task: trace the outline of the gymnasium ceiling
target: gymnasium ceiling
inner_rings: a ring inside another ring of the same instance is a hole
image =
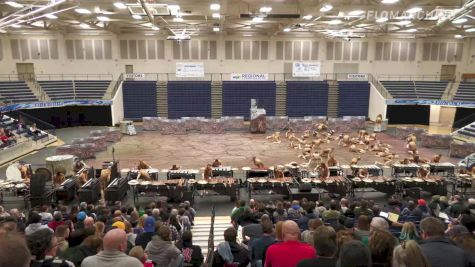
[[[147,35],[165,36],[174,39],[185,39],[203,36],[277,36],[300,37],[323,37],[348,39],[379,36],[393,36],[411,38],[416,37],[439,36],[458,38],[475,36],[475,0],[280,0],[216,0],[212,1],[196,0],[165,1],[153,0],[104,0],[100,1],[86,0],[58,0],[40,1],[22,0],[10,1],[6,0],[0,2],[0,34],[41,34],[46,32],[98,34],[111,33],[120,34],[137,33]]]

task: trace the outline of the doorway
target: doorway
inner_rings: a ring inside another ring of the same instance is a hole
[[[21,80],[25,80],[29,81],[34,80],[35,73],[34,72],[34,64],[32,63],[16,63],[17,73],[19,79]]]
[[[456,78],[456,65],[442,65],[441,68],[440,76],[440,80],[443,81],[454,82]]]
[[[128,74],[132,74],[134,73],[133,66],[134,65],[125,65],[125,73]],[[126,78],[126,80],[133,80],[133,78]]]

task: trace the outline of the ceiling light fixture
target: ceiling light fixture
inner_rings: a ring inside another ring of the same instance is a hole
[[[285,32],[290,32],[291,30],[291,28],[287,27],[282,30]]]
[[[25,6],[21,4],[14,1],[8,1],[4,3],[7,4],[11,6],[12,7],[17,8],[21,8]]]
[[[331,25],[337,25],[342,23],[342,21],[338,19],[333,20],[326,22]]]
[[[416,13],[422,11],[422,8],[420,7],[415,7],[411,8],[405,11],[408,13],[411,14]]]
[[[156,34],[152,33],[146,33],[143,35],[148,36],[153,36]]]
[[[142,18],[142,16],[137,14],[133,14],[132,17],[136,20],[141,20]]]
[[[251,25],[247,25],[247,26],[242,27],[245,29],[250,29],[253,27]]]
[[[327,12],[333,9],[333,6],[329,4],[326,4],[322,6],[320,10],[322,12]]]
[[[105,16],[99,16],[96,18],[100,21],[110,21],[110,18]]]
[[[407,31],[405,32],[414,33],[412,32],[417,32],[418,30],[414,28],[412,29],[405,30]]]
[[[0,28],[0,33],[6,33],[6,31],[1,29]]]
[[[180,10],[181,9],[179,5],[169,5],[166,7],[170,10],[175,10],[173,11]]]
[[[455,37],[454,38],[458,39],[462,39],[465,37],[463,35],[457,34],[453,36]]]
[[[458,18],[460,19],[453,20],[452,23],[457,24],[461,24],[467,22],[467,19],[465,18]]]
[[[265,7],[261,7],[259,10],[259,12],[264,13],[268,13],[272,11],[272,7],[264,6]]]
[[[22,26],[18,24],[14,24],[12,25],[11,26],[11,27],[16,28],[21,28]]]
[[[263,18],[261,17],[255,17],[251,20],[254,22],[262,22],[263,20]]]
[[[381,3],[384,4],[393,4],[399,2],[399,0],[382,0]]]
[[[57,19],[58,17],[56,15],[52,14],[46,14],[45,17],[51,19]]]
[[[219,32],[220,30],[220,28],[218,27],[213,27],[213,31],[215,32]]]
[[[174,20],[172,21],[177,22],[183,22],[184,21],[182,17],[176,17],[172,19]]]
[[[388,21],[388,18],[386,17],[383,17],[376,19],[376,22],[379,23],[383,23]]]
[[[470,28],[465,30],[465,32],[475,32],[475,26],[474,28]]]
[[[397,24],[401,26],[406,26],[412,23],[410,22],[412,21],[406,20],[402,20],[404,21],[400,21],[395,24]]]
[[[349,15],[352,16],[359,16],[365,13],[365,11],[361,10],[356,10],[349,12]]]
[[[127,7],[124,3],[120,2],[116,2],[113,4],[116,8],[121,9],[126,9]]]
[[[213,13],[212,15],[212,19],[213,18],[217,19],[220,18],[220,14],[218,13]]]
[[[90,25],[83,23],[79,25],[81,26],[80,27],[84,29],[89,29],[90,27]]]
[[[304,18],[302,19],[308,20],[312,19],[313,16],[311,15],[306,15],[302,17]]]
[[[78,8],[74,10],[76,11],[75,12],[79,13],[80,14],[91,14],[91,11],[87,9],[83,8]]]
[[[156,26],[152,26],[152,28],[151,26],[152,30],[159,31],[160,29],[160,28]]]
[[[212,3],[211,5],[210,3],[210,10],[211,10],[215,11],[220,10],[220,4],[216,3]]]

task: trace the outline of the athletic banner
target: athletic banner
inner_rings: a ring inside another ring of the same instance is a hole
[[[261,74],[255,73],[232,73],[231,76],[231,80],[234,81],[266,81],[270,78],[269,77],[267,73],[259,73]]]
[[[450,101],[442,100],[426,100],[398,99],[386,99],[386,104],[389,105],[432,105],[451,106],[458,107],[475,108],[475,102]]]
[[[176,77],[204,77],[204,64],[201,62],[177,62],[176,65]]]
[[[112,105],[112,100],[66,100],[64,101],[41,102],[23,103],[13,104],[0,107],[0,112],[8,112],[18,110],[29,109],[50,108],[70,106],[103,106]]]
[[[366,74],[355,73],[353,74],[348,74],[347,77],[349,79],[368,79],[368,75]]]
[[[319,62],[293,62],[292,71],[293,78],[294,77],[319,77],[320,75],[321,63]]]
[[[145,74],[143,73],[127,73],[126,75],[125,73],[125,78],[128,79],[141,79],[145,78]]]

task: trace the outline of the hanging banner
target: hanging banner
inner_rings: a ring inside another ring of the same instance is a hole
[[[204,77],[204,64],[201,62],[177,62],[176,65],[176,77]]]
[[[407,99],[386,99],[386,104],[389,105],[434,105],[447,106],[462,107],[471,108],[475,108],[475,102],[456,101],[436,100],[427,100]]]
[[[145,74],[143,73],[126,73],[125,76],[126,79],[134,79],[145,78]]]
[[[348,79],[368,79],[368,75],[366,74],[360,74],[356,73],[358,74],[348,74]]]
[[[293,66],[292,71],[293,77],[319,77],[320,75],[321,67],[321,63],[319,62],[293,62]]]
[[[266,73],[232,73],[231,76],[231,80],[234,81],[266,81],[269,79],[269,75]]]
[[[66,100],[64,101],[40,102],[25,103],[13,104],[0,107],[0,112],[8,112],[17,110],[30,109],[49,108],[53,108],[69,106],[104,106],[113,104],[111,100]]]

